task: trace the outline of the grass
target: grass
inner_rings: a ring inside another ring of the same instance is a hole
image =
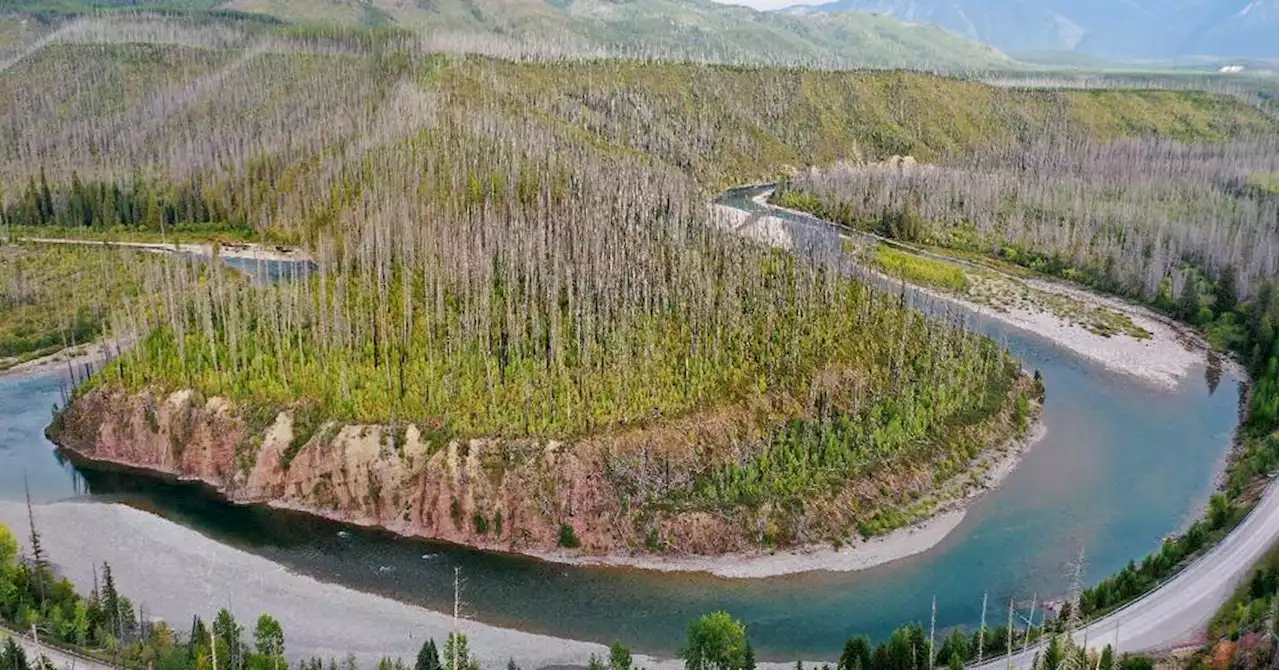
[[[958,294],[966,294],[969,288],[970,282],[964,271],[954,264],[913,254],[881,244],[874,249],[873,265],[887,274],[913,283],[941,289]]]
[[[1248,180],[1249,185],[1266,193],[1275,194],[1280,193],[1280,174],[1274,173],[1252,174]]]
[[[1078,325],[1100,336],[1126,335],[1138,339],[1149,339],[1151,333],[1133,322],[1128,315],[1105,306],[1091,303],[1069,296],[1036,289],[1024,284],[1017,278],[1003,276],[995,272],[967,271],[955,264],[881,244],[875,247],[871,260],[874,266],[885,273],[912,283],[943,290],[1003,312],[1012,309],[1050,312],[1062,319]],[[961,258],[965,255],[940,249],[937,253]],[[1034,273],[1024,268],[1018,274],[1024,278],[1035,277]],[[993,260],[992,265],[1001,264]]]

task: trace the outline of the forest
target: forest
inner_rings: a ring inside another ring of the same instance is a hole
[[[724,231],[706,202],[717,189],[798,166],[912,154],[923,160],[984,151],[1034,152],[1036,137],[1101,147],[1126,137],[1170,136],[1211,143],[1270,132],[1269,113],[1244,99],[1187,91],[1033,91],[902,71],[823,71],[610,60],[517,62],[428,52],[400,30],[287,27],[143,14],[123,14],[73,26],[0,73],[0,97],[23,102],[0,109],[0,179],[5,185],[1,224],[15,237],[64,234],[192,236],[305,244],[319,271],[302,280],[262,286],[175,259],[162,260],[137,283],[140,297],[101,319],[100,331],[138,345],[80,392],[109,387],[133,393],[194,389],[204,397],[229,397],[259,429],[278,409],[292,412],[294,433],[284,466],[329,422],[383,425],[396,436],[412,423],[439,448],[458,438],[582,440],[675,426],[675,435],[728,421],[734,437],[687,471],[651,476],[649,459],[614,447],[608,462],[609,480],[624,499],[683,509],[799,508],[874,471],[890,476],[923,467],[937,481],[960,472],[977,453],[1026,429],[1029,388],[1004,352],[945,319],[927,319],[826,266],[763,249]],[[864,501],[841,513],[840,526],[874,535],[911,518]]]
[[[996,267],[1020,266],[1044,276],[1065,279],[1133,299],[1198,328],[1215,348],[1236,356],[1249,372],[1253,386],[1241,433],[1246,444],[1259,446],[1235,464],[1250,473],[1229,480],[1228,498],[1239,497],[1250,477],[1274,468],[1274,458],[1266,456],[1265,444],[1274,444],[1277,420],[1275,374],[1277,343],[1277,162],[1272,134],[1215,143],[1149,139],[1104,143],[1055,139],[1011,151],[992,151],[927,165],[814,168],[784,181],[772,197],[775,202],[912,245],[975,257]]]
[[[688,65],[524,63],[414,53],[391,33],[280,34],[264,49],[209,48],[221,33],[184,25],[165,25],[186,46],[52,43],[0,75],[0,86],[29,103],[7,109],[5,122],[17,131],[0,149],[0,172],[9,184],[3,222],[18,236],[53,232],[192,233],[301,242],[311,247],[320,271],[306,280],[262,287],[170,258],[142,280],[135,300],[106,319],[107,332],[138,345],[81,392],[108,384],[131,392],[187,389],[234,400],[252,422],[288,408],[297,428],[284,465],[329,421],[425,428],[436,446],[468,437],[575,440],[736,412],[738,445],[689,471],[654,479],[625,452],[611,459],[610,479],[630,499],[698,510],[800,505],[875,470],[909,465],[952,476],[980,451],[1025,428],[1025,419],[995,420],[1026,393],[1015,366],[996,346],[943,320],[929,320],[826,267],[761,249],[720,230],[706,204],[708,189],[743,176],[762,157],[777,163],[828,149],[829,128],[807,126],[831,90],[859,108],[871,108],[862,95],[933,95],[937,85],[979,98],[1008,97],[1015,112],[1034,118],[1040,101],[965,82],[905,73],[817,73]],[[978,142],[980,130],[937,116],[916,125],[921,148]],[[777,84],[795,90],[820,87],[794,106],[775,101],[745,109],[729,100]],[[839,523],[874,534],[904,523],[909,515],[876,516],[874,507]],[[880,152],[878,129],[846,127],[847,153]],[[1168,119],[1208,135],[1221,132],[1215,119]],[[1253,107],[1216,100],[1246,124],[1256,122]],[[1102,116],[1099,133],[1123,127],[1123,117]],[[1169,94],[1176,105],[1198,106],[1197,95]],[[50,87],[31,87],[39,73],[55,74]],[[994,123],[983,107],[974,106],[975,123]],[[1089,104],[1082,96],[1063,94],[1064,104]],[[145,95],[121,95],[145,83]]]

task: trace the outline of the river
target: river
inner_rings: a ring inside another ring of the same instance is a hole
[[[60,460],[42,432],[59,397],[57,373],[0,378],[0,500],[22,500],[25,479],[37,504],[73,499],[133,506],[321,580],[447,612],[452,607],[454,566],[461,566],[467,579],[466,612],[478,621],[566,638],[604,642],[622,639],[636,650],[669,657],[679,648],[689,619],[722,608],[746,622],[760,659],[832,659],[852,632],[882,638],[903,621],[928,621],[931,599],[936,598],[938,627],[978,624],[984,592],[990,595],[989,622],[1003,623],[1009,598],[1059,597],[1068,589],[1072,563],[1084,548],[1084,583],[1092,583],[1157,547],[1164,536],[1180,531],[1208,500],[1236,425],[1239,379],[1228,369],[1212,387],[1200,365],[1171,389],[1159,388],[1077,358],[1055,344],[987,319],[971,317],[968,322],[1004,343],[1025,366],[1043,372],[1048,390],[1042,418],[1047,431],[1002,486],[974,503],[960,526],[939,545],[921,554],[855,573],[814,573],[748,580],[606,568],[571,567],[396,538],[380,533],[349,529],[291,513],[221,505],[192,489],[127,476],[79,471]]]

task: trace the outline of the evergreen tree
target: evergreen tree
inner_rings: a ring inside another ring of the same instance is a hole
[[[0,670],[25,670],[29,667],[25,651],[22,646],[18,645],[15,639],[11,636],[7,636],[4,645],[0,647]]]
[[[423,644],[418,653],[414,670],[441,670],[441,663],[436,644],[433,639],[428,638]]]
[[[1234,266],[1229,265],[1221,271],[1214,293],[1214,311],[1218,314],[1223,314],[1234,310],[1237,305],[1237,294],[1236,271]]]
[[[846,641],[837,665],[838,670],[870,670],[872,658],[872,646],[869,639],[865,636],[853,636]]]
[[[279,622],[267,614],[262,614],[257,620],[254,631],[255,648],[258,654],[273,658],[278,658],[284,656],[285,646],[284,632]]]
[[[120,638],[123,633],[123,621],[121,615],[121,605],[120,596],[116,589],[109,563],[103,562],[102,607],[104,618],[104,623],[109,633],[116,638]]]
[[[1178,317],[1189,322],[1194,320],[1199,311],[1200,295],[1199,291],[1198,280],[1193,273],[1188,273],[1175,309]]]
[[[1040,658],[1041,664],[1036,667],[1046,670],[1058,670],[1061,664],[1065,659],[1065,652],[1063,648],[1063,643],[1061,635],[1053,635],[1045,649],[1042,657]]]
[[[242,670],[244,661],[243,627],[238,624],[230,611],[223,607],[216,615],[213,625],[213,633],[217,643],[226,647],[226,654],[225,667],[231,670]],[[223,656],[219,653],[220,662]]]
[[[52,193],[47,180],[43,165],[39,174],[40,184],[39,201],[40,223],[49,223],[55,221],[55,214]]]
[[[207,629],[201,618],[197,615],[193,615],[191,630],[188,637],[187,646],[189,658],[194,659],[200,646],[207,644],[209,638]]]
[[[471,658],[470,655],[467,636],[459,633],[450,633],[446,640],[442,661],[444,665],[444,670],[480,670],[479,662]]]
[[[30,539],[33,563],[32,567],[39,597],[41,608],[45,607],[46,597],[46,578],[49,574],[48,561],[42,545],[35,521],[28,483],[24,473],[24,487],[30,532]]]

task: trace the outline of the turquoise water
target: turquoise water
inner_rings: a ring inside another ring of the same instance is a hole
[[[1080,360],[1048,341],[978,318],[970,324],[995,336],[1029,368],[1041,370],[1046,379],[1045,435],[1000,488],[979,499],[953,534],[929,552],[857,573],[814,573],[756,580],[737,580],[603,568],[574,568],[355,531],[289,513],[224,506],[185,489],[118,475],[77,471],[58,460],[42,433],[58,395],[58,381],[50,377],[0,377],[0,498],[21,499],[24,469],[37,502],[84,496],[139,506],[315,577],[443,610],[451,607],[453,566],[464,566],[470,616],[481,621],[570,638],[627,642],[639,651],[670,655],[680,646],[688,620],[713,609],[726,609],[746,622],[761,659],[834,658],[847,635],[862,632],[880,638],[901,622],[928,619],[931,598],[937,597],[939,627],[978,624],[984,590],[990,594],[989,620],[1003,622],[1009,598],[1059,597],[1068,587],[1070,567],[1083,546],[1085,582],[1093,582],[1157,547],[1163,536],[1178,532],[1207,500],[1235,426],[1239,380],[1227,373],[1211,392],[1202,367],[1191,372],[1175,390],[1159,389]]]

